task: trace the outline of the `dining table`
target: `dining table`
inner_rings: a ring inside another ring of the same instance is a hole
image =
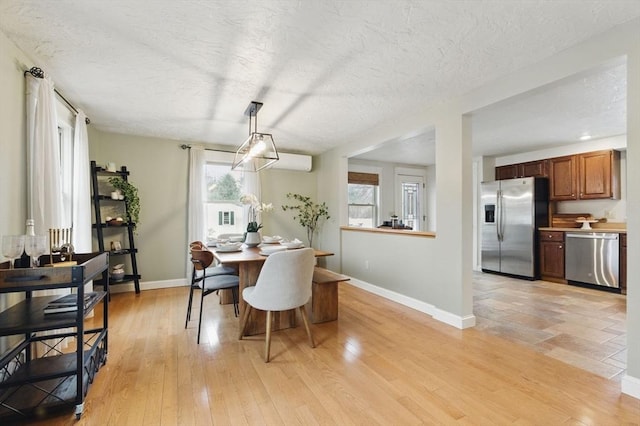
[[[242,318],[247,305],[242,296],[244,288],[255,285],[263,265],[267,258],[266,255],[261,254],[261,247],[248,247],[243,244],[240,250],[234,251],[224,251],[213,248],[213,253],[216,261],[220,264],[237,268],[239,277],[239,319]],[[253,309],[249,318],[245,331],[245,335],[253,335],[265,333],[266,329],[266,312],[255,309]],[[296,317],[295,310],[288,310],[290,311],[272,312],[272,330],[277,330],[294,327],[296,326]],[[316,258],[321,258],[334,255],[334,253],[326,251],[314,249]]]

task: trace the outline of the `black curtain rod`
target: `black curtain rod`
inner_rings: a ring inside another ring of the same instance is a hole
[[[32,68],[24,72],[25,78],[27,74],[31,74],[34,78],[44,78],[44,71],[40,68],[36,67],[32,67]],[[78,112],[77,108],[66,99],[58,90],[54,88],[54,92],[77,114]],[[87,117],[85,117],[85,123],[90,125],[90,119]]]
[[[231,151],[218,149],[206,148],[202,148],[206,151],[221,152],[226,153],[230,153],[234,154],[237,152],[235,151]],[[191,149],[191,145],[183,144],[179,146],[182,150]]]

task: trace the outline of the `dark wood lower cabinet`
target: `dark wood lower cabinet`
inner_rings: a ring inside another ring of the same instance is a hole
[[[545,280],[566,283],[565,278],[564,232],[558,231],[541,231],[539,235],[540,259],[540,274],[542,279]]]

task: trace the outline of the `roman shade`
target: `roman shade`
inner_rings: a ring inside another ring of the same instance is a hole
[[[372,185],[379,186],[379,174],[370,173],[352,172],[348,172],[348,183],[351,184]]]

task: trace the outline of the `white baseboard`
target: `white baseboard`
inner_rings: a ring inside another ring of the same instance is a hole
[[[453,326],[459,329],[464,329],[476,326],[476,318],[474,315],[470,315],[462,317],[450,313],[450,312],[439,309],[436,309],[436,311],[433,315],[433,318],[439,321]]]
[[[468,328],[475,326],[476,320],[474,315],[462,317],[440,309],[430,304],[375,285],[353,278],[343,283],[351,285],[356,287],[416,310],[427,314],[439,321],[460,329]]]
[[[140,291],[184,286],[189,286],[188,281],[185,277],[181,279],[177,279],[158,281],[146,281],[140,282]],[[111,285],[110,288],[111,293],[115,293],[134,292],[135,288],[133,281],[128,283],[122,284]]]
[[[626,374],[622,379],[621,385],[621,389],[622,393],[629,395],[640,400],[640,378],[633,377]]]

